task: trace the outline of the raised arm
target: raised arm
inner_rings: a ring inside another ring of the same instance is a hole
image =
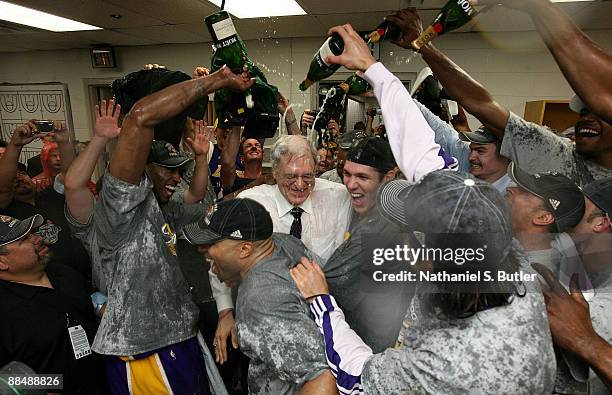
[[[235,162],[240,146],[240,136],[241,130],[240,126],[234,126],[226,138],[225,138],[223,151],[221,153],[221,165],[220,176],[223,190],[230,190],[234,183],[236,176],[236,166]]]
[[[74,160],[66,172],[64,181],[66,202],[70,215],[80,223],[87,223],[93,211],[94,201],[94,197],[88,185],[99,157],[104,150],[107,142],[119,135],[120,129],[118,122],[120,111],[120,105],[115,106],[115,102],[111,99],[108,103],[103,99],[100,105],[95,106],[95,118],[94,136],[83,152]]]
[[[278,107],[280,115],[285,117],[284,119],[287,132],[292,135],[300,135],[301,131],[299,125],[292,107],[289,106],[289,101],[279,91],[279,100]]]
[[[330,28],[330,34],[334,32],[340,34],[345,44],[344,52],[340,55],[327,57],[328,62],[342,65],[351,70],[357,70],[358,74],[369,82],[381,107],[391,147],[397,163],[405,177],[409,180],[418,180],[427,173],[454,165],[456,161],[444,152],[440,145],[436,144],[434,132],[428,124],[402,83],[381,64],[375,61],[370,52],[368,47],[359,34],[349,25]]]
[[[500,4],[508,7],[522,10],[528,13],[533,21],[535,26],[552,54],[569,84],[592,112],[607,122],[612,123],[612,71],[612,56],[603,50],[578,28],[572,20],[561,8],[547,0],[528,0],[494,1],[488,0],[479,2]]]
[[[5,208],[13,201],[14,188],[14,184],[17,171],[17,163],[23,146],[42,136],[36,132],[37,130],[33,119],[27,123],[16,128],[9,142],[4,155],[0,160],[0,208]]]
[[[248,72],[238,75],[233,74],[226,66],[218,71],[206,77],[189,80],[168,87],[143,98],[136,102],[123,121],[122,129],[115,152],[109,166],[110,174],[117,178],[134,185],[138,185],[142,176],[153,138],[153,130],[156,125],[179,114],[197,100],[221,88],[226,87],[237,90],[245,90],[255,82],[248,77]]]
[[[61,160],[61,169],[60,173],[57,177],[61,177],[62,181],[66,172],[76,157],[73,143],[72,143],[70,134],[64,123],[59,121],[54,121],[54,130],[52,133],[58,146],[59,151]]]
[[[503,138],[503,132],[509,117],[509,111],[497,102],[485,88],[430,43],[419,49],[423,59],[426,62],[449,95],[453,98],[470,113],[474,115],[479,121],[494,130],[499,139]],[[385,18],[396,24],[402,31],[400,38],[393,43],[407,49],[412,49],[411,42],[419,36],[423,30],[421,21],[415,9],[405,9]]]
[[[194,121],[195,131],[195,135],[193,139],[187,137],[186,142],[191,148],[194,154],[195,166],[193,176],[189,188],[184,194],[183,199],[185,204],[192,204],[197,203],[204,199],[208,185],[208,165],[207,158],[210,147],[210,133],[207,128],[206,122],[202,120]]]

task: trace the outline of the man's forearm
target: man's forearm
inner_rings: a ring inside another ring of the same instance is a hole
[[[91,178],[99,157],[104,150],[107,143],[108,139],[100,137],[94,135],[94,136],[83,152],[76,158],[68,168],[65,174],[64,184],[66,189],[88,188],[88,184]]]
[[[294,112],[292,108],[289,108],[286,113],[285,116],[285,123],[287,130],[288,134],[293,135],[300,135],[301,131],[297,120]]]
[[[467,111],[475,116],[484,124],[494,129],[499,138],[503,138],[503,134],[509,115],[509,111],[496,102],[487,90],[481,85],[430,43],[422,47],[420,51],[424,60],[429,66],[448,94],[460,103]]]
[[[109,140],[95,135],[85,149],[72,163],[65,174],[64,180],[66,203],[70,215],[80,223],[86,223],[90,217],[93,210],[95,200],[88,186],[90,181],[98,159]]]
[[[160,91],[154,93],[139,100],[125,117],[116,149],[109,167],[111,174],[117,178],[135,185],[139,183],[146,163],[153,138],[153,129],[158,124],[181,113],[197,100],[222,87],[223,87],[223,76],[218,72],[209,76],[187,81],[172,85]]]
[[[70,140],[58,142],[58,148],[60,153],[61,161],[61,173],[66,174],[68,169],[75,159],[76,156],[74,146]]]
[[[225,190],[231,188],[235,180],[236,174],[236,167],[235,162],[240,146],[240,136],[241,128],[238,126],[234,126],[225,140],[224,148],[221,154],[221,168],[220,173],[222,186]]]
[[[561,8],[547,1],[542,1],[528,11],[537,29],[572,88],[585,103],[590,110],[608,122],[612,123],[612,76],[612,57],[598,46],[584,33],[575,24]]]
[[[197,155],[195,158],[195,164],[194,173],[188,189],[185,193],[183,199],[185,204],[194,204],[200,202],[204,198],[208,184],[208,165],[206,155]]]

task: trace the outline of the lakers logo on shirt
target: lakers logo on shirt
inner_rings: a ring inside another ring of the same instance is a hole
[[[164,237],[166,243],[172,255],[177,256],[176,249],[176,235],[172,228],[169,224],[165,223],[162,227],[162,233]]]

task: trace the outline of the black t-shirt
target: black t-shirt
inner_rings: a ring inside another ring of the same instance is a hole
[[[49,220],[53,224],[43,224],[44,233],[50,234],[53,239],[58,240],[50,246],[52,257],[51,265],[58,263],[69,266],[80,273],[85,278],[89,290],[91,286],[91,262],[88,254],[81,242],[72,236],[64,213],[65,199],[64,195],[57,193],[52,186],[36,194],[35,199],[35,206],[15,200],[5,209],[0,208],[0,214],[10,216],[22,220],[38,213],[44,217],[45,221]]]
[[[68,267],[58,264],[47,267],[46,271],[53,288],[34,286],[0,280],[0,363],[0,367],[12,361],[21,361],[40,374],[64,374],[64,393],[96,394],[104,385],[104,371],[100,356],[93,354],[79,359],[75,359],[67,328],[81,324],[86,333],[89,343],[93,342],[97,327],[92,305],[83,283],[83,279],[74,271]]]
[[[248,185],[252,182],[256,180],[255,179],[245,178],[236,176],[236,177],[232,186],[229,190],[224,190],[224,195],[226,195],[235,192]]]

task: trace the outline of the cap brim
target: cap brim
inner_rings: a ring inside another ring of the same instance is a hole
[[[39,213],[33,216],[19,222],[19,223],[11,233],[13,233],[9,239],[0,244],[2,246],[9,244],[15,241],[20,239],[30,233],[32,229],[41,225],[44,223],[44,219]]]
[[[213,231],[209,228],[203,228],[200,222],[194,222],[183,227],[183,233],[186,239],[190,244],[195,245],[208,245],[227,238]]]
[[[585,110],[586,106],[583,101],[582,101],[578,95],[574,95],[570,101],[569,106],[569,108],[573,111],[577,113],[580,113],[584,108]]]
[[[538,189],[536,185],[534,177],[528,173],[520,169],[514,162],[510,162],[507,173],[510,178],[514,182],[520,187],[524,189],[530,193],[540,198],[545,199],[541,193],[537,192]]]
[[[488,139],[480,134],[473,132],[461,132],[460,130],[459,135],[460,140],[479,144],[490,144],[495,143],[495,140],[492,141]]]
[[[415,80],[415,82],[410,92],[410,95],[413,96],[418,89],[426,78],[433,74],[432,70],[428,67],[424,67],[418,74]]]
[[[176,168],[184,166],[186,164],[191,161],[191,159],[187,157],[175,157],[177,158],[172,158],[162,162],[152,162],[152,163],[163,167],[170,168]]]
[[[377,202],[379,210],[382,216],[391,222],[399,225],[408,226],[405,212],[406,198],[415,184],[405,180],[392,180],[380,186],[377,196]]]

